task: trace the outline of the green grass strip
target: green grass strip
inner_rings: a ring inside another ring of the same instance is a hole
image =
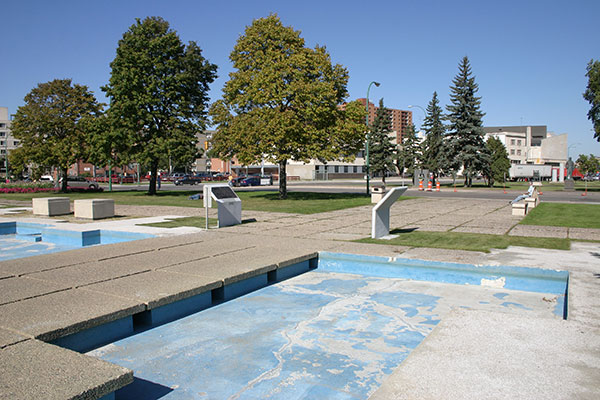
[[[457,232],[439,232],[394,230],[390,234],[399,234],[399,237],[389,240],[374,239],[368,238],[358,240],[356,242],[414,247],[420,247],[476,251],[489,253],[492,248],[501,249],[505,249],[509,246],[517,246],[541,248],[564,250],[570,250],[570,240],[559,238],[548,238],[528,237],[501,235],[467,233]]]
[[[561,227],[586,228],[591,228],[600,229],[600,205],[588,204],[578,204],[552,203],[542,202],[535,208],[529,211],[527,215],[520,223],[526,225],[554,226]]]
[[[311,214],[338,210],[371,204],[370,197],[363,194],[347,193],[288,192],[288,199],[280,200],[277,191],[251,191],[245,192],[239,191],[238,195],[242,201],[243,210],[263,211],[302,214]],[[196,200],[189,200],[189,196],[200,192],[199,190],[191,191],[160,191],[154,196],[150,196],[144,191],[122,191],[91,193],[80,193],[52,194],[52,197],[68,197],[72,200],[78,199],[101,198],[109,198],[114,199],[116,204],[148,206],[169,206],[202,208],[202,201]],[[43,197],[48,197],[48,193],[16,193],[0,195],[0,199],[3,198],[15,200],[31,201],[32,198]],[[409,199],[404,197],[400,200]]]
[[[163,228],[191,227],[204,228],[206,227],[206,221],[205,217],[193,217],[177,218],[170,220],[162,222],[142,224],[137,224],[140,226],[147,226]],[[208,221],[210,227],[217,225],[217,219],[213,218],[209,218]]]

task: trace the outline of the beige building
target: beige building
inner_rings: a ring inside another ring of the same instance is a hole
[[[483,127],[486,137],[493,136],[499,139],[505,146],[507,150],[509,158],[512,164],[534,164],[551,165],[553,169],[552,181],[564,182],[564,172],[567,160],[568,138],[568,134],[562,134],[558,135],[547,131],[547,126],[498,126],[496,127]]]

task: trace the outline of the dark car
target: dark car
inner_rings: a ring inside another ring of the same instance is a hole
[[[183,175],[174,180],[174,184],[177,185],[183,185],[185,184],[194,185],[202,181],[198,178],[193,176],[187,175]]]
[[[260,177],[255,176],[251,176],[244,179],[240,182],[240,186],[260,186]]]

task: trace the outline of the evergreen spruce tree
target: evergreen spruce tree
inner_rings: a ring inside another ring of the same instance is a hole
[[[463,168],[463,173],[465,180],[465,186],[470,187],[472,183],[472,177],[489,165],[489,158],[486,150],[482,125],[482,118],[484,113],[480,111],[480,97],[475,96],[478,88],[472,75],[469,59],[465,56],[459,65],[459,73],[453,80],[453,86],[450,87],[452,104],[447,106],[447,113],[449,135],[454,139],[450,142],[452,146],[452,153],[455,153]]]
[[[432,99],[427,106],[425,119],[423,125],[426,137],[422,145],[422,153],[423,167],[433,173],[435,182],[441,171],[445,169],[446,164],[444,154],[444,138],[445,128],[442,122],[443,115],[437,96],[437,92],[434,92]]]
[[[420,151],[421,149],[416,133],[416,129],[413,123],[408,126],[407,132],[402,136],[402,147],[398,154],[397,161],[397,167],[400,172],[406,170],[411,176],[414,172],[414,169],[419,165],[421,157]]]
[[[371,171],[375,174],[381,174],[383,183],[385,184],[385,176],[387,172],[394,169],[394,154],[395,146],[391,143],[389,135],[391,131],[391,126],[390,113],[388,109],[384,107],[383,99],[380,99],[371,131],[369,140],[370,146],[370,165]]]

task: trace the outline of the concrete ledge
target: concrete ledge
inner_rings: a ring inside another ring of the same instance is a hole
[[[71,289],[0,306],[0,326],[45,341],[49,341],[126,317],[145,310],[145,306],[140,302],[80,289]]]
[[[33,198],[32,201],[33,214],[37,215],[52,216],[70,214],[70,202],[69,198],[65,197],[50,197],[46,198]]]
[[[29,340],[6,347],[0,350],[0,386],[1,390],[0,397],[4,399],[97,399],[109,395],[115,391],[133,382],[133,372],[125,368],[91,357],[35,340]]]
[[[83,200],[74,200],[74,214],[76,218],[93,219],[93,220],[114,217],[115,214],[114,199],[83,199]]]

